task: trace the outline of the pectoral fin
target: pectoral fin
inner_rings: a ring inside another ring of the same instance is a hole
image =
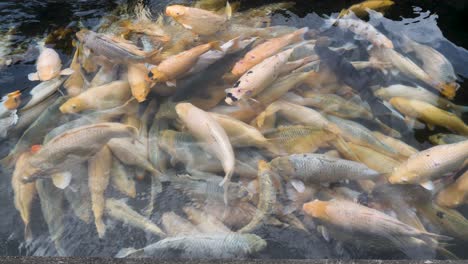
[[[70,185],[72,174],[69,172],[61,172],[59,173],[54,174],[50,177],[52,177],[53,184],[58,188],[60,189],[64,189]]]
[[[36,81],[40,80],[39,77],[38,73],[36,72],[34,73],[32,73],[28,74],[28,79],[31,81]]]
[[[63,69],[60,73],[60,75],[70,75],[74,73],[74,70],[70,68],[65,68],[67,69]]]

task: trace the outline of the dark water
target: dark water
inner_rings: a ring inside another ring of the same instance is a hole
[[[43,1],[0,1],[0,51],[0,56],[24,52],[28,47],[46,38],[46,43],[60,52],[64,64],[69,63],[73,48],[71,41],[75,32],[81,27],[93,28],[99,25],[102,17],[119,7],[132,6],[134,2],[103,0],[85,1]],[[390,34],[399,34],[402,30],[418,41],[432,46],[444,54],[453,64],[460,77],[460,88],[454,102],[464,105],[468,105],[468,85],[466,81],[468,74],[468,51],[468,32],[465,27],[468,1],[420,1],[398,1],[385,15],[389,20],[377,26]],[[23,232],[21,220],[13,205],[13,195],[8,174],[0,173],[0,250],[0,255],[57,255],[53,244],[47,237],[47,228],[42,218],[39,203],[35,202],[32,218],[35,242],[26,246],[22,238]],[[114,228],[110,229],[104,240],[98,240],[94,225],[85,225],[70,214],[65,215],[66,228],[64,244],[70,255],[83,256],[112,256],[117,249],[124,247],[142,247],[152,240],[141,231],[128,227],[116,222]],[[334,257],[351,258],[356,257],[355,253],[339,249],[336,245],[328,245],[317,235],[311,235],[279,229],[270,228],[265,230],[261,229],[257,233],[268,241],[269,247],[257,257],[272,258],[327,258]],[[304,0],[298,1],[292,10],[274,15],[276,23],[298,26],[313,25],[315,20],[313,13],[329,15],[359,1],[344,1]],[[34,71],[34,61],[20,63],[0,69],[0,95],[18,89],[29,89],[38,83],[27,81],[26,74]],[[155,14],[163,9],[167,4],[181,1],[158,1],[145,1]],[[450,249],[461,257],[467,259],[468,255],[464,249],[468,245],[457,241],[457,246]],[[277,1],[241,1],[241,8],[246,9]],[[163,211],[176,207],[178,197],[173,197],[167,201],[160,201]],[[426,141],[428,132],[424,130],[416,132],[417,140],[424,146],[429,146]],[[391,258],[404,258],[404,256],[387,256],[357,255],[358,257]]]

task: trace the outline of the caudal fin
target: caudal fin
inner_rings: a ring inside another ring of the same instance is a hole
[[[232,15],[232,8],[228,0],[226,3],[225,13],[228,20],[231,19]]]
[[[304,36],[309,30],[308,26],[303,28],[299,29],[293,32],[292,35],[293,35],[292,38],[293,42],[297,42],[302,41],[304,40]]]
[[[29,223],[25,223],[24,232],[24,238],[26,242],[31,242],[33,238],[32,231]]]

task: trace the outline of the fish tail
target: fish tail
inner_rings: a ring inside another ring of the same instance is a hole
[[[33,237],[31,228],[29,223],[25,223],[24,230],[24,238],[26,242],[28,242],[32,241]]]
[[[427,237],[429,238],[436,239],[438,241],[448,241],[453,240],[453,238],[449,236],[442,235],[429,232],[421,232],[422,235]]]
[[[448,250],[440,246],[439,245],[436,249],[437,253],[443,256],[447,259],[452,260],[459,260],[460,258],[455,255],[455,254]]]
[[[336,140],[332,141],[331,143],[338,151],[344,158],[355,161],[360,162],[361,162],[357,155],[355,154],[349,146],[347,142],[340,136],[337,136]]]
[[[348,10],[346,9],[342,9],[339,14],[337,18],[338,19],[343,17],[347,14]],[[336,22],[333,24],[335,27]]]
[[[155,50],[148,52],[147,52],[145,57],[146,57],[148,61],[152,64],[156,64],[160,62],[160,60],[161,62],[163,57],[161,53],[161,49],[155,49]]]
[[[123,248],[125,249],[121,249],[115,256],[115,258],[119,258],[134,257],[140,257],[144,255],[144,249],[138,249],[138,250],[134,248]]]
[[[456,105],[454,108],[455,111],[458,112],[459,115],[461,115],[461,113],[465,113],[468,112],[468,106]]]
[[[228,0],[226,3],[225,13],[228,20],[230,20],[232,16],[232,8]]]
[[[308,26],[303,28],[299,29],[294,32],[293,31],[293,35],[292,40],[295,42],[303,41],[304,40],[304,36],[309,30]]]
[[[1,160],[0,161],[0,165],[5,168],[13,168],[13,167],[15,163],[17,158],[15,154],[14,156],[12,152],[11,154],[10,154]]]

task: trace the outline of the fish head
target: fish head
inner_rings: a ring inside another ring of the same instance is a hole
[[[311,202],[303,204],[303,211],[307,214],[315,218],[324,219],[328,218],[327,217],[327,211],[326,213],[327,206],[329,202],[317,200],[317,199]]]
[[[228,189],[228,200],[231,201],[240,201],[245,202],[250,201],[253,197],[254,194],[250,192],[248,188],[242,185],[238,184],[230,184],[229,188]]]
[[[146,84],[148,83],[139,83],[133,85],[132,94],[139,103],[143,102],[146,100],[147,96],[149,93],[150,92],[149,85]]]
[[[444,139],[443,141],[444,134],[440,133],[437,134],[429,136],[429,140],[434,144],[439,144],[437,145],[444,144]]]
[[[459,84],[455,82],[450,82],[452,83],[447,83],[439,84],[438,86],[441,92],[441,94],[451,100],[455,97],[457,89],[459,88]]]
[[[388,181],[392,184],[410,184],[413,182],[409,179],[413,178],[413,176],[417,176],[413,173],[414,174],[408,173],[402,173],[394,172],[388,177]]]
[[[127,132],[131,135],[129,136],[135,137],[139,134],[139,130],[135,127],[134,126],[126,125],[126,132]]]
[[[183,119],[185,117],[186,117],[191,109],[195,107],[190,103],[180,103],[176,105],[175,109],[178,116]]]
[[[157,67],[153,67],[155,68],[151,69],[147,76],[147,81],[149,81],[153,83],[160,83],[168,81],[167,76],[166,74],[158,70],[157,71]]]
[[[184,6],[180,5],[172,5],[167,7],[166,8],[165,13],[167,14],[165,15],[172,17],[176,19],[177,18],[182,16],[186,13],[188,8]]]
[[[82,29],[76,33],[77,38],[80,42],[84,42],[85,38],[89,33],[90,31],[86,29]]]
[[[233,105],[238,101],[244,97],[245,91],[242,89],[235,86],[239,84],[237,82],[234,86],[234,88],[229,88],[225,90],[226,94],[226,97],[225,102],[229,105]]]
[[[62,113],[66,114],[70,114],[77,113],[81,111],[82,105],[81,100],[76,97],[72,98],[71,98],[62,105],[61,105],[59,109]]]
[[[270,162],[270,166],[271,170],[278,174],[281,178],[286,179],[288,179],[291,174],[292,176],[295,172],[293,164],[291,162],[288,157],[279,157],[274,159]]]
[[[244,236],[248,242],[250,251],[253,253],[254,252],[258,252],[262,250],[267,247],[267,242],[258,236],[253,234],[245,234]]]
[[[380,98],[385,98],[389,95],[388,94],[384,88],[381,88],[379,89],[374,92],[375,96],[379,97]]]
[[[17,91],[7,94],[5,101],[3,103],[6,109],[11,110],[17,109],[21,103],[21,93],[18,89]]]
[[[414,112],[414,109],[411,107],[410,102],[408,99],[401,97],[394,97],[389,100],[389,103],[399,111],[406,115],[412,115],[410,114]]]

